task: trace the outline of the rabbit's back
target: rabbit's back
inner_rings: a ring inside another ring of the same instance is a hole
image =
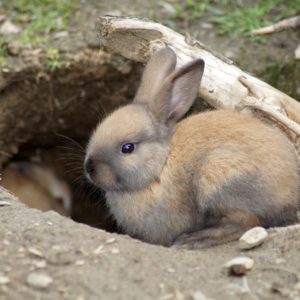
[[[201,212],[211,214],[215,217],[236,211],[240,216],[240,212],[250,214],[251,220],[257,225],[272,226],[292,223],[296,217],[296,210],[299,200],[299,175],[298,158],[293,146],[282,132],[263,123],[256,118],[244,116],[234,112],[219,110],[195,115],[180,122],[172,140],[172,151],[169,157],[174,162],[179,161],[173,164],[174,169],[178,168],[178,175],[182,169],[180,163],[185,166],[183,171],[189,174],[193,174],[192,183]]]

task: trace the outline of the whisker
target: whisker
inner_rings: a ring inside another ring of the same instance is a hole
[[[60,133],[55,133],[56,135],[65,139],[71,142],[78,147],[79,147],[79,150],[80,148],[85,155],[85,150],[80,143],[79,143],[70,137],[67,136]]]
[[[96,115],[98,119],[99,123],[103,118],[103,117],[107,116],[106,115],[104,111],[100,112],[98,108],[99,107],[96,107],[90,103],[88,101],[88,104],[94,113],[96,113]]]

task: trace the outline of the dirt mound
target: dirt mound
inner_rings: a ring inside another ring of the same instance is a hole
[[[238,243],[234,242],[223,246],[199,251],[178,250],[146,244],[122,235],[112,234],[77,223],[52,212],[43,213],[33,209],[28,209],[3,190],[0,195],[0,201],[7,201],[10,205],[0,202],[0,216],[2,225],[0,231],[0,294],[2,299],[75,299],[180,299],[281,299],[285,297],[292,299],[300,298],[300,266],[299,261],[300,239],[299,241],[300,225],[269,230],[269,237],[262,246],[245,252],[238,250]],[[224,265],[229,259],[241,255],[254,259],[254,268],[244,277],[231,277],[224,269]],[[41,274],[51,280],[31,280],[29,274]]]

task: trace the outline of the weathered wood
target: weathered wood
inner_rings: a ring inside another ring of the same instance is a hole
[[[285,19],[279,22],[266,27],[261,28],[253,31],[252,32],[251,34],[254,36],[270,34],[273,33],[278,32],[289,29],[299,27],[300,25],[300,16],[296,16],[291,18]]]
[[[160,48],[167,46],[171,47],[176,53],[178,58],[178,67],[197,57],[202,57],[205,61],[206,66],[200,89],[199,90],[199,95],[214,107],[232,110],[240,109],[242,101],[251,95],[249,89],[239,80],[244,77],[252,88],[259,91],[262,99],[271,99],[271,101],[265,101],[264,106],[268,104],[272,110],[275,104],[277,111],[281,111],[290,119],[299,124],[300,124],[300,105],[297,101],[266,83],[243,71],[237,67],[231,62],[214,53],[204,45],[197,41],[192,41],[188,38],[160,24],[145,20],[121,17],[103,16],[99,18],[97,26],[103,45],[112,51],[120,54],[130,59],[142,62],[146,62],[151,55]]]

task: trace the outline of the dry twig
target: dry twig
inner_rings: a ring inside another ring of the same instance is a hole
[[[296,16],[291,18],[285,19],[277,23],[273,24],[270,26],[265,27],[252,31],[252,36],[262,35],[269,34],[273,33],[278,32],[292,28],[296,28],[296,27],[300,26],[300,16]]]

